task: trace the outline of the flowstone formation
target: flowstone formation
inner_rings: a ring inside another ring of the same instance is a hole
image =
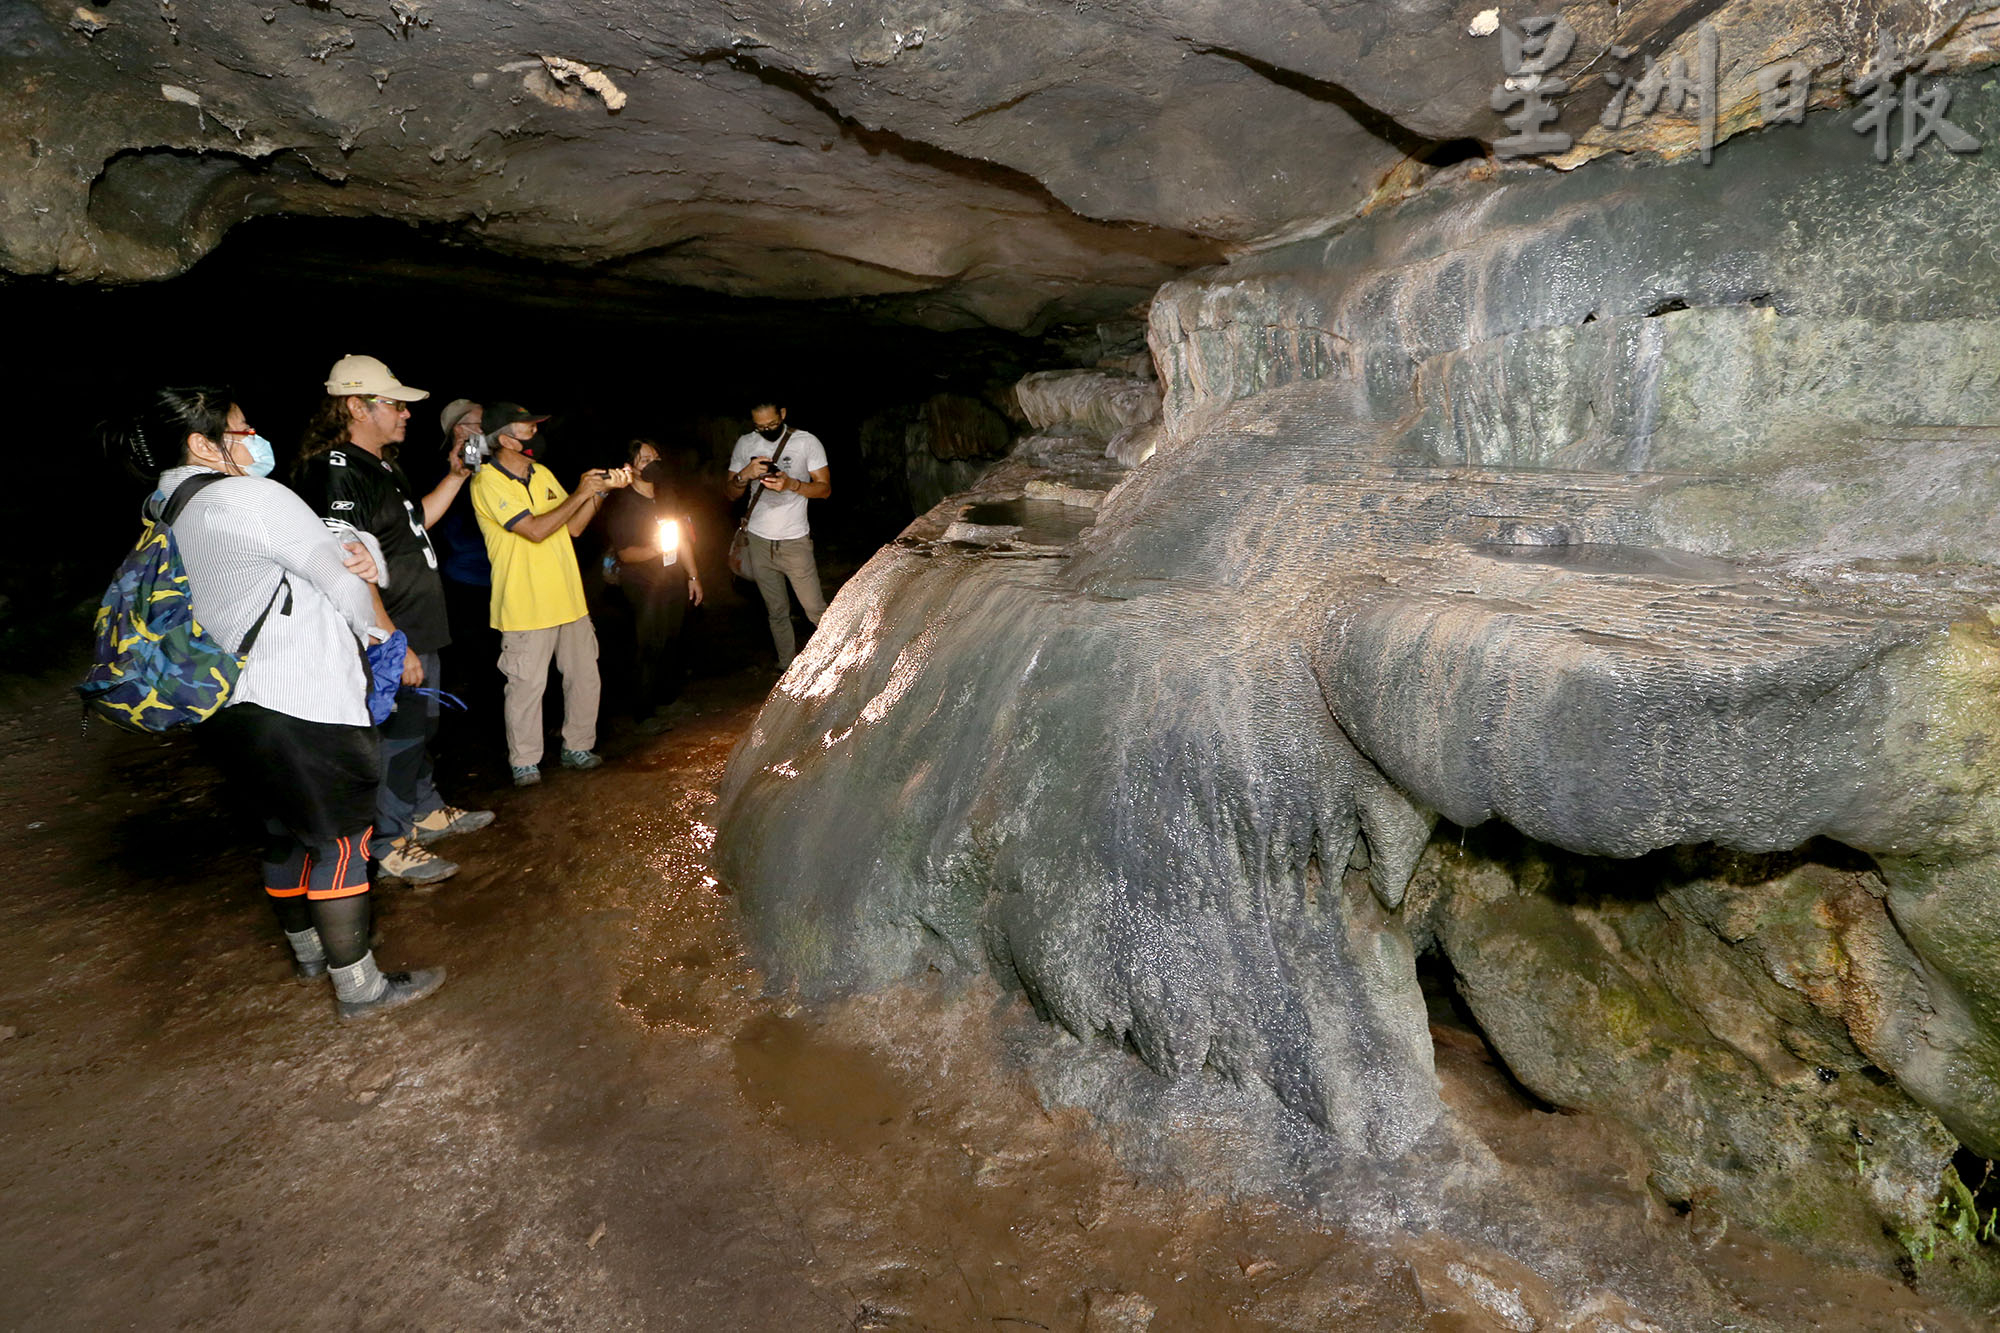
[[[1517,1187],[1438,1088],[1418,960],[1439,958],[1506,1067],[1538,1098],[1628,1125],[1659,1192],[1850,1261],[1882,1265],[1929,1244],[1946,1167],[1958,1146],[2000,1155],[2000,635],[2000,386],[1991,156],[1933,152],[1881,169],[1846,113],[1733,141],[1707,166],[1601,164],[1441,187],[1349,228],[1168,285],[1151,312],[1165,405],[1130,471],[1104,456],[1105,429],[1059,424],[882,552],[848,584],[730,762],[716,850],[775,979],[810,996],[888,984],[931,967],[990,970],[1076,1039],[1074,1092],[1112,1120],[1223,1140],[1240,1182],[1302,1190],[1340,1217],[1467,1229],[1516,1252],[1534,1248],[1504,1200]],[[1961,81],[1953,118],[1991,143],[2000,133],[1995,83]],[[1066,533],[1036,495],[1095,499]]]

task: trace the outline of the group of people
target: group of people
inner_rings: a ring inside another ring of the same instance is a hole
[[[441,654],[452,634],[435,528],[468,501],[487,569],[489,623],[498,633],[507,759],[516,786],[539,783],[544,752],[542,705],[551,659],[563,676],[562,768],[597,768],[598,649],[573,540],[604,511],[609,549],[606,578],[619,584],[635,612],[641,696],[654,706],[671,690],[660,650],[675,637],[688,606],[702,603],[693,527],[651,440],[632,441],[624,466],[584,470],[572,492],[534,457],[542,417],[513,404],[454,400],[440,416],[447,449],[444,477],[420,495],[396,460],[415,404],[431,395],[402,383],[379,358],[349,354],[334,365],[303,439],[289,487],[271,478],[276,455],[226,390],[163,389],[115,436],[133,471],[157,482],[152,513],[169,514],[197,621],[246,661],[227,705],[198,729],[226,775],[266,828],[263,885],[303,979],[331,975],[341,1018],[364,1018],[430,994],[445,980],[442,968],[383,973],[372,954],[370,895],[375,878],[432,884],[458,871],[431,844],[493,823],[493,812],[454,807],[437,791],[431,752],[443,699]],[[806,520],[806,501],[831,494],[825,452],[818,439],[786,425],[782,405],[759,404],[728,465],[732,500],[751,490],[744,569],[764,594],[781,669],[795,655],[788,584],[815,625],[824,606]],[[377,726],[370,717],[370,645],[391,645],[401,633],[401,663],[387,662],[394,707]],[[192,479],[212,475],[180,504],[172,496]],[[471,557],[463,542],[446,547],[456,561]]]

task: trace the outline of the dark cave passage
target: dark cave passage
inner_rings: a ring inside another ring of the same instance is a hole
[[[818,506],[813,525],[832,571],[851,573],[919,511],[902,474],[903,429],[935,399],[977,405],[995,459],[1020,427],[1010,389],[1027,371],[1080,364],[1139,345],[1137,324],[1057,329],[1033,338],[996,331],[936,332],[876,316],[859,300],[804,302],[728,297],[548,263],[508,260],[384,220],[317,220],[277,217],[245,222],[184,276],[148,285],[83,286],[38,279],[0,279],[0,301],[22,339],[14,356],[26,392],[49,409],[20,424],[17,481],[0,500],[0,517],[47,558],[8,562],[0,579],[0,649],[33,662],[82,643],[96,596],[132,533],[140,490],[101,455],[95,429],[139,394],[167,384],[227,386],[275,449],[282,479],[330,364],[350,352],[377,356],[432,398],[415,406],[400,461],[421,489],[443,472],[439,410],[454,398],[517,402],[553,417],[544,428],[543,457],[560,477],[622,462],[628,438],[650,436],[697,487],[711,491],[718,538],[727,531],[720,483],[731,442],[748,428],[751,403],[777,397],[793,422],[826,442],[838,498]]]

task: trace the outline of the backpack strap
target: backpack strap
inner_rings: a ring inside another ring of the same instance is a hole
[[[275,591],[272,599],[247,632],[236,652],[239,656],[247,658],[272,609],[278,605],[278,593],[283,592],[284,602],[280,615],[289,616],[293,609],[293,599],[288,575],[283,575],[279,589]]]
[[[184,480],[164,502],[158,521],[169,528],[196,495],[208,486],[226,479],[225,473],[201,472]],[[272,610],[278,606],[278,594],[283,593],[283,606],[279,613],[288,617],[292,612],[294,603],[288,575],[282,575],[279,589],[275,590],[271,600],[250,627],[236,651],[239,656],[247,657]]]
[[[213,472],[202,472],[186,479],[165,500],[161,510],[159,521],[170,527],[195,495],[208,486],[225,479],[224,474]]]

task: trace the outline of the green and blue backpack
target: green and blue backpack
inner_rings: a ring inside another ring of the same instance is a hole
[[[231,652],[206,631],[194,617],[190,587],[170,526],[197,492],[224,477],[209,472],[186,479],[163,504],[156,493],[142,511],[146,524],[136,545],[121,564],[96,613],[94,663],[77,689],[87,712],[135,733],[154,734],[206,720],[227,704],[270,607],[253,624],[238,651]]]

